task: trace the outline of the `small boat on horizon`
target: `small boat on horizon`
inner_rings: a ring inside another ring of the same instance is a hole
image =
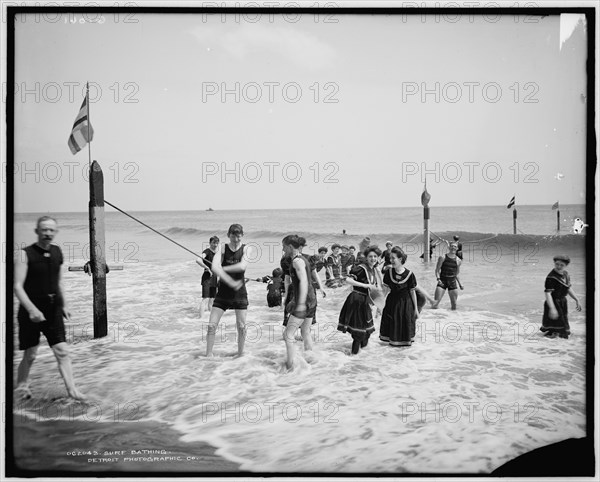
[[[206,211],[214,211],[210,206],[207,210],[206,208]]]

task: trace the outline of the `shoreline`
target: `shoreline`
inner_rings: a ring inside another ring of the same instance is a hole
[[[13,476],[52,475],[57,472],[143,472],[168,473],[172,472],[241,473],[239,465],[216,454],[216,448],[204,442],[181,442],[182,435],[166,424],[152,421],[121,422],[51,421],[38,422],[13,415],[13,428],[14,470]]]

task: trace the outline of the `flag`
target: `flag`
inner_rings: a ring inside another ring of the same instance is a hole
[[[514,195],[507,206],[507,209],[509,209],[514,206],[515,202],[515,197]]]
[[[552,210],[558,209],[559,207],[559,203],[558,201],[552,205]]]
[[[424,207],[427,207],[430,200],[431,200],[431,196],[428,192],[425,185],[421,198],[421,202]]]
[[[73,155],[74,155],[86,146],[86,144],[92,140],[94,131],[88,119],[89,115],[88,102],[88,96],[86,92],[86,97],[85,97],[79,112],[73,125],[72,131],[68,141],[68,145]],[[89,139],[88,136],[88,125],[89,127]]]

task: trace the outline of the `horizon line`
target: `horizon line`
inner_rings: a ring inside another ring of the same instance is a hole
[[[422,208],[424,206],[416,206],[395,206],[353,207],[349,206],[345,207],[309,208],[300,207],[290,208],[263,208],[241,209],[215,209],[212,211],[208,211],[208,209],[177,209],[157,210],[153,209],[139,210],[130,209],[130,212],[215,212],[240,211],[265,211],[308,210],[333,210],[356,209],[362,209],[366,210],[373,209],[398,209],[403,208],[407,209]],[[429,206],[430,208],[434,207],[441,208],[465,208],[494,207],[502,207],[507,209],[522,207],[533,207],[549,205],[551,209],[553,204],[545,203],[541,204],[526,204],[516,205],[510,208],[507,208],[505,204],[499,205],[467,205],[437,206]],[[83,213],[89,213],[86,209],[85,211],[23,211],[19,212],[15,211],[11,214],[42,214],[51,212],[60,214]],[[566,203],[562,206],[584,206],[588,203]]]

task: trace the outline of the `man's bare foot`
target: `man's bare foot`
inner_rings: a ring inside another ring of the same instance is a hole
[[[435,300],[431,302],[431,308],[433,309],[437,309],[441,300],[437,300],[436,302]]]
[[[73,399],[75,400],[82,401],[86,401],[86,397],[76,388],[71,389],[73,390],[68,390],[68,396]]]
[[[24,384],[20,384],[15,390],[15,393],[19,398],[24,400],[28,400],[32,398],[32,393],[28,385]]]

